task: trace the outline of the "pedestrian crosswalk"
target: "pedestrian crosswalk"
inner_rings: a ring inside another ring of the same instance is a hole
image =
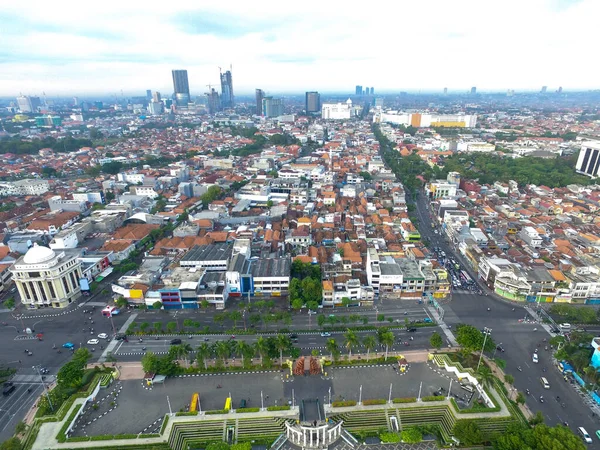
[[[468,295],[474,295],[481,296],[485,294],[479,294],[478,291],[474,291],[466,289],[452,289],[451,293],[453,294]]]

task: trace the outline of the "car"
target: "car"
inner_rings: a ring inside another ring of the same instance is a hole
[[[501,345],[497,345],[496,348],[496,350],[501,352],[505,352],[505,350]]]
[[[127,336],[125,334],[121,333],[117,333],[114,338],[114,339],[118,341],[121,340],[127,340]]]
[[[293,340],[296,339],[296,340],[298,339],[298,335],[294,333],[292,334],[291,335],[290,333],[289,338]]]
[[[424,318],[423,321],[425,323],[431,323],[433,322],[432,319],[428,318]]]
[[[95,339],[91,339],[87,341],[87,344],[91,345],[95,345],[99,344],[99,339],[93,338]]]
[[[417,328],[413,327],[411,327],[406,330],[409,332],[416,332],[417,330]]]
[[[538,355],[537,353],[533,353],[533,355],[532,359],[533,363],[538,363],[539,361]]]
[[[67,342],[63,344],[62,347],[68,349],[72,349],[74,348],[74,344],[70,342]]]
[[[327,332],[321,332],[321,337],[330,337],[331,335],[331,333]]]
[[[571,324],[567,323],[561,323],[559,326],[560,329],[563,330],[570,330],[571,328]]]
[[[170,342],[170,345],[178,345],[182,344],[182,340],[178,338],[174,339],[173,338]]]
[[[593,442],[591,438],[585,429],[586,428],[581,427],[578,427],[577,430],[583,440],[587,443],[591,443]]]
[[[108,334],[106,333],[100,333],[99,335],[98,333],[98,338],[102,339],[106,339],[108,338]]]
[[[600,439],[600,430],[597,430],[595,433],[598,438]]]
[[[11,393],[16,389],[12,382],[6,382],[4,385],[3,390],[3,394],[4,396],[8,396]]]

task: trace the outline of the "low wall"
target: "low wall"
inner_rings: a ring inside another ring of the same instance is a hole
[[[77,420],[80,415],[82,414],[87,403],[91,401],[94,401],[97,395],[100,390],[101,385],[101,381],[99,381],[94,389],[88,397],[83,400],[82,406],[69,425],[64,435],[68,436]]]

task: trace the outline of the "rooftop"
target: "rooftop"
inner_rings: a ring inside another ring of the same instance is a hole
[[[289,258],[269,258],[265,259],[260,259],[251,263],[250,268],[250,273],[255,277],[261,278],[262,277],[286,277],[290,276],[291,263]]]
[[[209,261],[226,260],[232,256],[233,246],[227,243],[216,243],[218,244],[202,245],[196,245],[191,249],[182,257],[181,262]]]

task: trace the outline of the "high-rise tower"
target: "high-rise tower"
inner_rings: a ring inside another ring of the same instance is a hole
[[[220,73],[221,91],[221,102],[223,108],[232,108],[234,105],[234,98],[232,82],[232,74],[230,69],[224,73]]]
[[[177,105],[182,106],[186,106],[190,101],[190,92],[189,87],[187,70],[172,70],[173,83],[174,89],[174,94]]]
[[[263,99],[265,98],[265,94],[263,90],[261,89],[256,89],[255,91],[256,107],[256,115],[261,116],[263,115]]]
[[[321,108],[320,94],[315,91],[310,92],[306,92],[305,97],[305,110],[307,114],[313,113],[315,112],[319,112]]]

